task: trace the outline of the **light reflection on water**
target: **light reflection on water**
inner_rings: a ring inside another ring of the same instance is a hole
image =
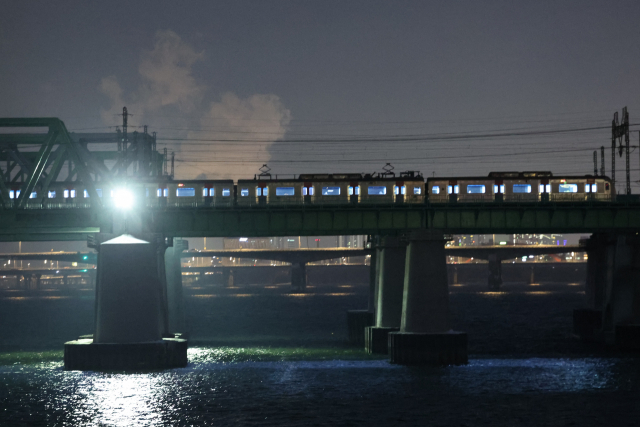
[[[5,407],[18,412],[24,407],[30,408],[29,420],[34,421],[34,417],[71,425],[108,425],[112,426],[155,425],[198,424],[210,417],[210,410],[226,416],[235,414],[231,421],[238,420],[247,405],[257,405],[260,416],[283,416],[276,403],[285,401],[294,408],[297,402],[332,402],[357,401],[363,396],[386,396],[390,399],[401,398],[409,390],[416,399],[424,399],[436,393],[445,400],[453,396],[469,395],[478,396],[578,393],[638,389],[638,367],[635,361],[626,359],[584,358],[471,359],[469,365],[441,368],[407,367],[390,364],[386,359],[368,359],[360,350],[358,358],[347,360],[358,352],[343,349],[231,348],[200,347],[189,349],[190,364],[185,368],[159,372],[137,373],[65,372],[58,361],[28,365],[18,364],[0,366],[0,403]],[[21,415],[0,412],[0,422],[12,419],[4,417]]]

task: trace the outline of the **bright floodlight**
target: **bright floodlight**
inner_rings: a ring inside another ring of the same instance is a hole
[[[133,195],[130,190],[124,189],[119,189],[115,191],[114,198],[114,204],[117,208],[125,210],[131,209],[134,203],[134,199]]]

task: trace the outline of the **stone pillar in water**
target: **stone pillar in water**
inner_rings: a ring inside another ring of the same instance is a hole
[[[406,253],[402,315],[400,331],[389,333],[389,353],[391,362],[401,364],[426,364],[437,365],[462,364],[467,362],[467,333],[451,331],[449,321],[449,295],[444,244],[445,240],[442,234],[431,233],[428,229],[411,232]]]
[[[164,257],[165,269],[166,273],[168,318],[168,328],[170,332],[175,333],[187,334],[184,313],[183,287],[181,265],[181,255],[184,250],[188,249],[188,241],[174,238],[172,247],[167,248]]]
[[[99,252],[97,288],[96,293],[96,317],[94,343],[126,343],[156,341],[160,340],[164,331],[163,306],[163,284],[158,275],[158,265],[157,248],[149,242],[135,238],[129,235],[122,235],[101,244]]]
[[[379,269],[375,316],[375,326],[367,327],[365,331],[365,348],[368,353],[388,354],[388,332],[399,331],[401,321],[405,267],[406,244],[397,237],[385,236],[382,241],[379,263]]]

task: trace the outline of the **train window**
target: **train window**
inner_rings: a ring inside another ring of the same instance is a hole
[[[352,187],[354,186],[349,186],[348,188],[348,192],[349,196],[354,195],[355,192],[355,195],[359,195],[360,193],[360,187],[358,186]]]
[[[529,184],[514,184],[512,188],[513,193],[531,193],[531,185]]]
[[[194,197],[195,195],[195,189],[193,188],[188,188],[180,187],[176,189],[176,196],[179,197]]]
[[[577,193],[578,188],[577,184],[560,184],[559,187],[559,192],[562,193]]]
[[[9,193],[9,195],[10,199],[14,199],[15,198],[15,194],[14,190],[10,190]]]
[[[394,186],[394,194],[397,195],[399,194],[399,188],[398,186]]]
[[[99,197],[102,197],[102,189],[96,189],[96,192]]]
[[[240,194],[242,197],[246,197],[249,196],[249,192],[248,188],[243,188],[245,189],[241,189]]]
[[[256,187],[256,196],[262,196],[262,188],[258,187]]]
[[[205,186],[205,188],[203,188],[203,197],[207,197],[208,195],[208,190]]]
[[[70,190],[70,196],[71,198],[75,198],[76,196],[76,191],[77,190],[74,189]]]
[[[69,198],[69,190],[65,189],[63,192],[63,197],[65,198]]]
[[[214,197],[215,195],[215,188],[209,188],[209,195],[210,197]]]
[[[421,187],[414,187],[413,192],[414,195],[420,195],[421,193]]]
[[[544,186],[545,185],[541,184],[539,186],[539,193],[543,193],[545,192],[544,190]]]
[[[303,187],[302,192],[303,196],[307,196],[308,194],[308,192],[307,187]]]
[[[454,193],[453,192],[453,186],[451,185],[449,185],[447,189],[447,193],[450,194]]]
[[[162,189],[158,188],[157,191],[157,197],[162,197]]]
[[[263,187],[263,190],[262,195],[264,196],[268,196],[269,190],[266,186],[264,189]],[[312,195],[312,192],[311,193]]]
[[[164,188],[163,191],[163,197],[168,197],[168,188]]]
[[[35,199],[37,197],[37,193],[35,192],[33,192],[31,193],[29,198],[31,199]]]
[[[384,186],[369,186],[368,189],[368,195],[386,195],[386,187]]]
[[[400,191],[402,195],[405,195],[406,193],[406,186],[402,185]]]
[[[494,184],[493,186],[493,190],[494,194],[497,194],[499,189],[498,186],[499,185]]]
[[[85,190],[87,189],[83,190],[83,194],[84,198],[89,198],[89,194],[87,190]],[[147,198],[148,196],[148,188],[147,190]]]
[[[322,195],[325,196],[331,196],[340,195],[340,187],[323,187],[322,190]]]
[[[433,186],[432,189],[432,194],[439,194],[440,192],[440,187],[438,186]]]
[[[222,196],[225,197],[229,197],[231,193],[230,194],[230,189],[226,188],[223,188],[222,192]]]
[[[276,187],[276,196],[294,196],[295,194],[295,188],[293,187]]]
[[[551,193],[551,186],[550,184],[546,184],[545,187],[545,192],[547,193]]]
[[[48,198],[56,198],[56,191],[48,191]]]
[[[460,186],[456,185],[454,187],[454,192],[455,194],[459,194],[459,187]]]
[[[592,184],[591,187],[591,191],[594,193],[598,192],[597,191],[597,184]]]
[[[589,184],[585,184],[584,189],[585,193],[589,193],[591,189],[591,185]]]
[[[467,194],[484,194],[485,192],[485,185],[467,185]]]

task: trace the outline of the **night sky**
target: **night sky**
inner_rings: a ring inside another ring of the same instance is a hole
[[[264,162],[277,174],[316,172],[374,172],[390,161],[397,170],[418,170],[435,176],[485,175],[492,170],[550,170],[555,173],[584,174],[593,172],[592,152],[606,146],[606,169],[610,172],[610,126],[613,113],[628,105],[632,123],[640,123],[640,3],[636,1],[432,2],[322,1],[241,1],[225,2],[125,1],[5,2],[0,17],[0,117],[54,116],[61,118],[72,132],[111,132],[122,120],[117,116],[125,105],[131,114],[129,132],[146,125],[158,134],[158,147],[176,152],[178,178],[250,178]],[[640,180],[638,148],[631,153],[632,180]],[[631,144],[638,146],[638,126],[632,126]],[[624,170],[618,167],[618,185],[621,190]]]

